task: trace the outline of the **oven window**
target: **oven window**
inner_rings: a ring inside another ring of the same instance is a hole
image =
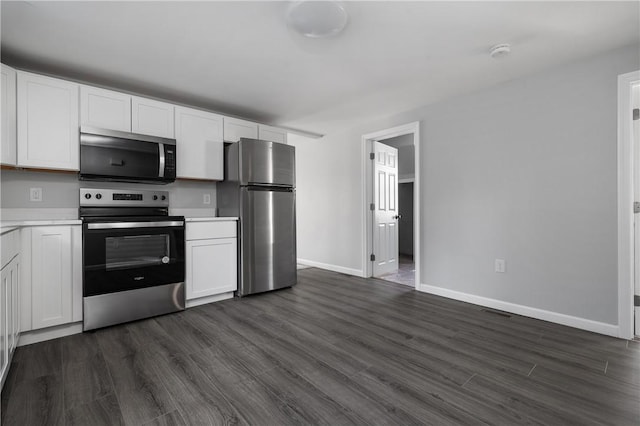
[[[113,270],[152,266],[168,263],[170,258],[169,245],[170,239],[168,234],[144,235],[113,237],[106,237],[105,240],[105,262],[107,271]]]

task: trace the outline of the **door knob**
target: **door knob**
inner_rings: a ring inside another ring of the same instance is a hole
[[[395,219],[400,219],[403,217],[401,216],[403,215],[399,214],[392,217]]]

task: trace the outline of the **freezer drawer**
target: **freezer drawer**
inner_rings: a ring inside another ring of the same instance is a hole
[[[296,234],[295,193],[292,188],[279,190],[273,190],[257,187],[241,187],[241,230],[240,281],[237,295],[242,296],[291,286],[297,283],[296,258]]]

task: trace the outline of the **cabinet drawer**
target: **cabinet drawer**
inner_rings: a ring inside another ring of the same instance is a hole
[[[216,238],[232,238],[237,236],[237,226],[236,221],[221,221],[217,222],[202,222],[186,223],[186,241]]]

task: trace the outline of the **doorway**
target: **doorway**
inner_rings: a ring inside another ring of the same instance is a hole
[[[633,111],[640,108],[640,71],[629,73],[618,76],[618,336],[627,339],[632,339],[634,335],[640,335],[640,305],[640,293],[640,210],[634,205],[634,201],[640,201],[640,154],[640,141],[637,136],[640,131],[640,125],[634,116],[638,116],[640,112]]]
[[[631,88],[632,112],[632,139],[634,158],[634,171],[633,176],[634,198],[634,276],[634,332],[635,336],[640,336],[640,216],[640,204],[637,202],[640,201],[640,82],[636,82]]]
[[[364,261],[365,267],[363,272],[365,277],[375,277],[405,285],[418,289],[420,285],[420,245],[419,222],[420,212],[419,193],[419,122],[415,122],[362,136],[363,158],[365,162],[363,169],[364,193],[363,207]]]

